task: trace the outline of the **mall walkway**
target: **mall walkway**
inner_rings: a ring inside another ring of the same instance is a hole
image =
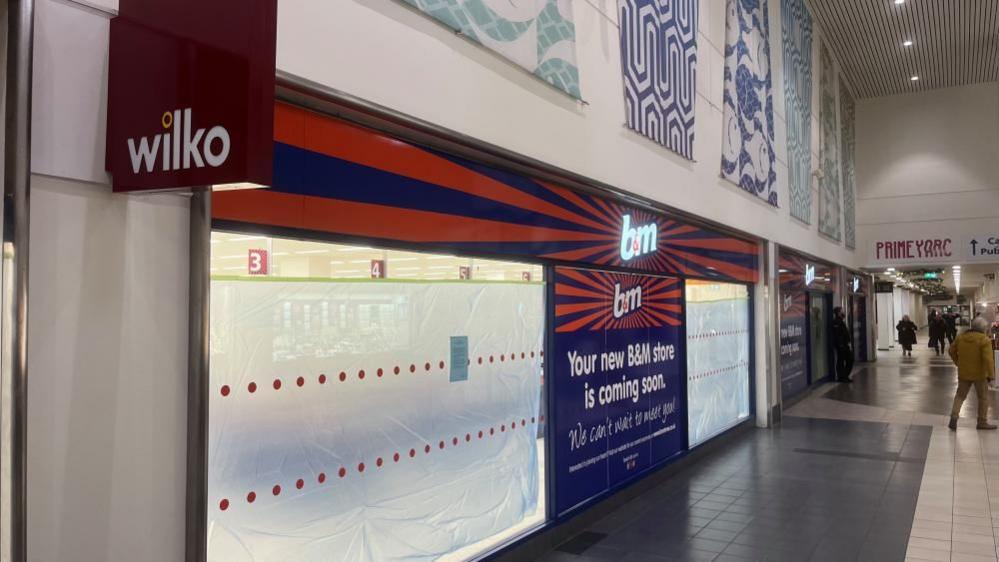
[[[749,429],[731,440],[731,444],[684,469],[652,491],[618,509],[541,559],[548,562],[715,560],[866,561],[938,560],[955,562],[996,560],[996,537],[999,533],[999,432],[979,432],[974,429],[974,397],[968,399],[958,432],[946,429],[947,415],[956,382],[955,370],[946,359],[933,357],[931,351],[918,348],[911,360],[882,352],[878,363],[857,368],[854,385],[825,385],[788,410],[783,423],[774,430]]]

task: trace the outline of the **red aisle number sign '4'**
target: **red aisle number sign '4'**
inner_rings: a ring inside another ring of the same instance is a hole
[[[371,260],[371,269],[370,267],[371,278],[376,279],[385,278],[385,260]]]

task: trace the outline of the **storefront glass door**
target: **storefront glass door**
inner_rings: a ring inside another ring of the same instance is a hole
[[[826,379],[830,372],[829,365],[830,361],[829,338],[829,312],[828,295],[821,293],[809,293],[809,342],[810,364],[810,384]]]

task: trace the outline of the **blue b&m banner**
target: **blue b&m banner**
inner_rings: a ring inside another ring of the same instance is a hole
[[[686,416],[682,375],[684,362],[681,335],[683,304],[682,282],[675,278],[590,271],[559,267],[555,276],[555,345],[551,355],[555,392],[554,441],[556,481],[555,508],[561,515],[674,456],[685,448]]]

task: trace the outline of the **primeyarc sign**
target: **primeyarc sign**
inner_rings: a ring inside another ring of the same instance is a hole
[[[276,19],[276,0],[120,0],[119,15],[111,20],[110,35],[107,151],[106,165],[112,175],[114,191],[125,192],[171,190],[237,184],[270,185],[272,176]]]
[[[946,263],[954,261],[959,245],[950,237],[928,237],[926,238],[882,239],[873,241],[871,247],[871,259],[873,263],[889,265],[911,263]]]

